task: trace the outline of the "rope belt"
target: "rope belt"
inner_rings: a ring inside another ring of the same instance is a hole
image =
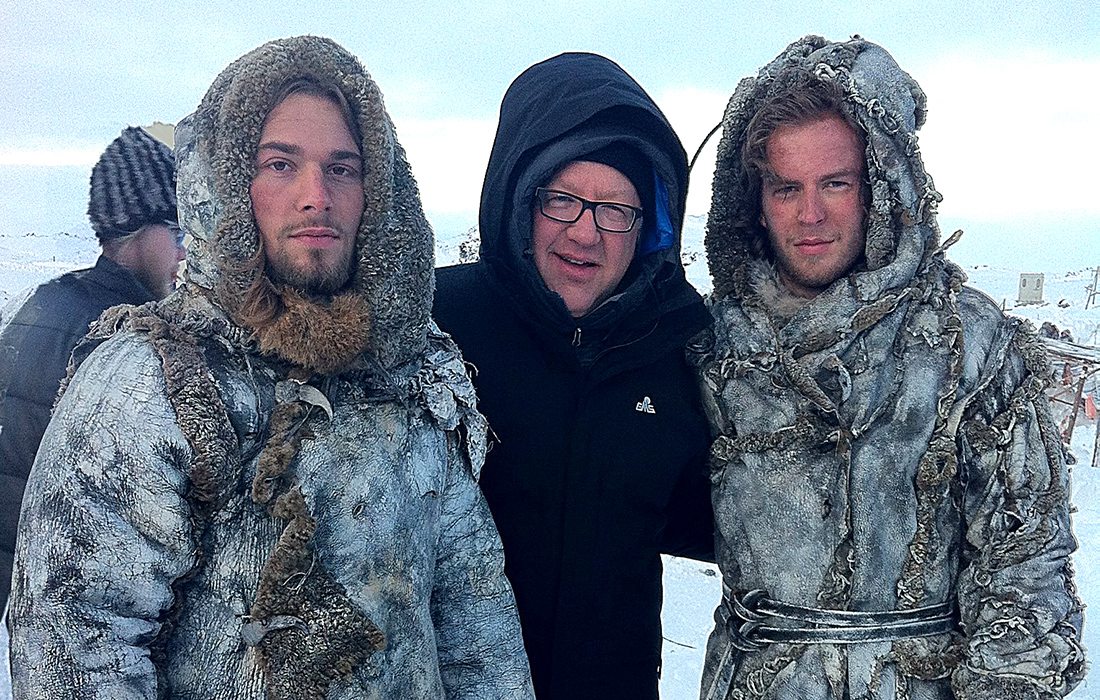
[[[743,651],[763,650],[770,643],[818,644],[842,644],[890,641],[948,633],[956,628],[958,616],[952,602],[912,609],[874,612],[824,609],[800,606],[769,599],[764,590],[754,590],[736,595],[723,585],[722,609],[726,617],[725,624],[733,646]]]

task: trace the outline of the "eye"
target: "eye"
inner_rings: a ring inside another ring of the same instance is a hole
[[[797,192],[797,187],[789,184],[777,185],[771,188],[770,194],[774,198],[782,200],[787,200]]]
[[[288,161],[282,160],[274,160],[269,162],[264,166],[276,172],[284,172],[290,169],[291,165]]]
[[[338,163],[330,166],[330,171],[333,175],[344,178],[358,178],[360,172],[354,166],[342,163]]]
[[[577,200],[573,197],[564,193],[552,192],[547,192],[544,196],[544,206],[554,209],[565,209],[570,208],[576,204]]]
[[[615,204],[609,204],[605,203],[600,205],[602,216],[608,222],[624,225],[632,219],[633,211],[625,207]]]
[[[833,190],[838,190],[850,188],[853,184],[849,181],[845,180],[830,180],[825,183],[825,188]]]

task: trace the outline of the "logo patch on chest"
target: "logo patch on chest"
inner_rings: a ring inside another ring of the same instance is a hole
[[[637,403],[635,409],[636,411],[651,414],[655,414],[655,409],[649,396],[645,396],[641,401]]]

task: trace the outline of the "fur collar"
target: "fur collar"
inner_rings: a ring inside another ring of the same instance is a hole
[[[777,269],[774,264],[762,259],[754,259],[749,262],[748,277],[749,291],[767,312],[769,316],[779,321],[782,326],[813,300],[794,295],[779,281]]]
[[[370,339],[371,315],[367,302],[359,295],[348,293],[340,294],[325,302],[309,299],[296,290],[284,287],[278,291],[279,310],[267,323],[255,328],[254,334],[260,350],[314,373],[325,375],[337,374],[352,367],[368,347]]]

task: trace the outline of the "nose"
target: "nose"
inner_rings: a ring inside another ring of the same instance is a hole
[[[825,207],[820,193],[809,189],[802,197],[798,213],[799,217],[799,223],[806,225],[812,225],[821,223],[825,218]]]
[[[592,246],[598,243],[601,235],[595,223],[595,211],[590,209],[582,212],[581,217],[577,221],[572,224],[568,225],[567,233],[570,239],[580,245],[587,246]]]
[[[299,178],[299,206],[302,211],[308,211],[312,210],[325,211],[331,207],[332,201],[323,170],[319,167],[304,168]]]

